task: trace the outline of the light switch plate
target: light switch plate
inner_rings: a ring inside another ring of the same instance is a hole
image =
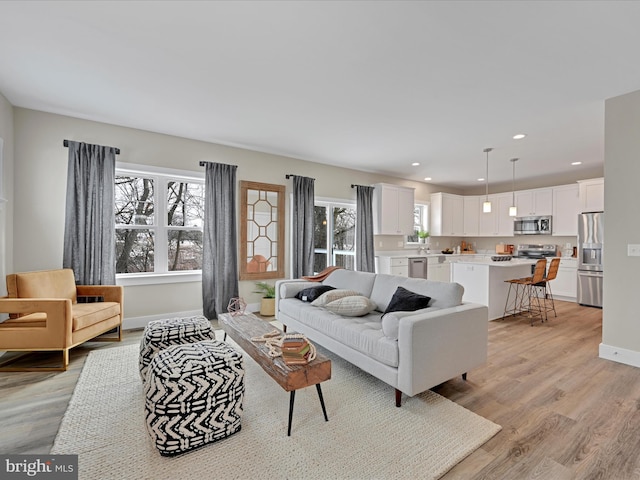
[[[627,253],[628,256],[640,256],[640,244],[628,244],[627,247],[628,250]]]

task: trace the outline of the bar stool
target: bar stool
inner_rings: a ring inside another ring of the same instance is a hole
[[[543,323],[546,318],[546,311],[545,306],[541,304],[540,299],[535,293],[533,289],[535,284],[543,282],[545,277],[547,260],[544,257],[536,262],[535,268],[532,276],[528,277],[506,280],[504,281],[510,284],[502,319],[510,315],[516,316],[525,312],[530,319],[531,326],[533,326],[533,319],[539,317]],[[513,289],[514,295],[511,305],[509,301]]]
[[[560,258],[553,258],[550,263],[549,269],[546,276],[543,281],[535,284],[536,291],[538,298],[542,293],[544,301],[545,316],[546,316],[546,312],[553,311],[556,318],[557,314],[551,288],[550,282],[556,278],[560,262]]]

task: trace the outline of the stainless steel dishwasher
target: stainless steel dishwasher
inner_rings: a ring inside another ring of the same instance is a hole
[[[427,257],[410,257],[408,260],[409,263],[408,268],[409,268],[408,273],[409,277],[414,278],[427,278]]]

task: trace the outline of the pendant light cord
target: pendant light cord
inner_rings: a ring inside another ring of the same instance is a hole
[[[489,153],[494,149],[492,148],[487,148],[483,150],[486,154],[486,177],[485,175],[486,183],[486,197],[485,201],[488,202],[488,192],[489,178],[488,174],[489,170]]]

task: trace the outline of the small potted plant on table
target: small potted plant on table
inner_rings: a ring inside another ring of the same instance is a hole
[[[275,295],[276,291],[274,285],[271,285],[265,282],[256,282],[256,286],[257,290],[253,293],[261,293],[263,296],[261,303],[260,309],[259,313],[264,316],[275,316]]]

